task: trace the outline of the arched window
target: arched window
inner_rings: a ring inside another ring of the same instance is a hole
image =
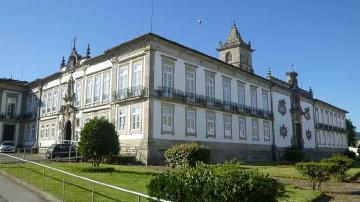
[[[229,63],[230,62],[232,61],[232,56],[230,52],[227,52],[225,56],[225,62]]]

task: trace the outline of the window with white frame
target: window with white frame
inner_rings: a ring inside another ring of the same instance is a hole
[[[316,106],[315,110],[316,122],[317,123],[319,123],[319,110]]]
[[[46,96],[45,92],[42,98],[41,105],[41,114],[45,114],[46,112],[46,100],[47,94]]]
[[[175,65],[174,62],[170,62],[170,61],[163,59],[162,70],[162,80],[163,92],[165,96],[171,96],[173,85],[174,80],[173,76],[174,66]]]
[[[186,67],[186,74],[185,72],[186,80],[186,92],[187,96],[191,98],[195,98],[196,88],[196,75],[195,68],[190,67]]]
[[[327,124],[328,126],[329,122],[329,113],[327,110],[325,113],[326,119],[325,120],[325,124]]]
[[[252,85],[250,89],[251,93],[251,107],[253,108],[257,108],[257,87],[253,86]]]
[[[239,82],[238,83],[238,104],[241,105],[245,105],[245,83]]]
[[[322,109],[320,109],[320,123],[324,123],[324,110]]]
[[[173,105],[166,104],[162,104],[161,106],[162,120],[162,132],[173,132],[173,126],[174,122],[173,117],[174,114],[173,109]]]
[[[108,71],[103,73],[103,82],[102,97],[102,101],[104,102],[109,101],[110,95],[110,71]]]
[[[49,125],[46,125],[45,132],[45,138],[48,138],[49,136],[49,131],[50,133],[49,129]]]
[[[36,126],[37,125],[33,124],[31,130],[31,139],[34,140],[35,140],[36,132]]]
[[[215,112],[207,111],[206,114],[206,125],[207,137],[214,137],[215,139],[216,135],[215,131],[216,129],[216,119]]]
[[[326,131],[327,133],[326,132],[327,136],[327,141],[329,147],[331,145],[331,141],[330,132],[329,131]]]
[[[132,69],[132,87],[136,87],[139,88],[139,86],[142,86],[142,62],[135,62],[134,64],[133,62]]]
[[[333,125],[333,114],[334,113],[330,112],[330,120],[329,125]]]
[[[264,142],[270,142],[270,123],[269,121],[265,121],[264,119],[263,123],[264,133]]]
[[[215,97],[215,77],[214,73],[209,72],[205,72],[205,93],[207,100],[213,102]]]
[[[227,114],[224,114],[223,120],[224,128],[224,138],[227,139],[231,139],[232,137],[232,116]]]
[[[95,75],[94,80],[94,103],[96,103],[100,101],[100,91],[101,75],[99,74],[97,75]]]
[[[186,111],[186,134],[189,135],[195,135],[196,133],[196,113],[195,109],[189,108],[187,108]]]
[[[316,130],[317,140],[317,145],[320,146],[322,141],[321,138],[320,131],[318,130]]]
[[[332,145],[335,146],[335,137],[334,132],[331,133],[332,139]]]
[[[78,107],[81,105],[81,84],[82,80],[77,80],[75,83],[75,106]]]
[[[325,145],[326,145],[326,138],[325,131],[321,130],[320,133],[321,131],[322,140],[322,144]]]
[[[52,94],[50,91],[47,95],[47,113],[50,113],[52,109]]]
[[[120,98],[123,98],[127,96],[128,82],[129,82],[128,79],[129,65],[127,64],[119,67],[118,78],[118,96],[120,96]]]
[[[92,100],[93,84],[93,78],[94,77],[91,76],[87,77],[86,84],[86,93],[85,104],[90,104]]]
[[[269,110],[268,95],[268,91],[263,89],[262,92],[262,98],[263,106],[263,110]]]
[[[57,108],[58,94],[58,89],[54,89],[53,95],[53,99],[52,110],[54,112],[56,112]]]
[[[224,103],[229,105],[231,100],[231,80],[229,78],[223,77],[223,99]]]
[[[123,131],[126,130],[126,120],[127,112],[127,108],[123,107],[124,108],[118,108],[118,129],[119,131]]]
[[[51,137],[54,138],[55,138],[55,126],[54,122],[51,126]]]
[[[62,86],[60,87],[61,91],[60,101],[61,105],[64,105],[65,101],[64,99],[66,94],[66,88],[68,87],[64,86]]]
[[[142,120],[141,122],[142,116],[142,107],[140,106],[132,106],[131,111],[131,129],[134,130],[140,130],[141,128]]]
[[[246,117],[244,117],[240,116],[239,119],[239,135],[240,139],[246,139]]]
[[[44,137],[44,126],[41,126],[40,133],[40,138],[43,139]]]
[[[258,119],[254,119],[253,117],[252,122],[252,139],[258,141],[259,139],[259,130],[258,123]]]

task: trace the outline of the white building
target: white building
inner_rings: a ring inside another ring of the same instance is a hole
[[[63,59],[60,72],[21,86],[26,88],[23,111],[31,114],[35,114],[35,118],[24,120],[20,123],[24,129],[14,134],[18,145],[47,147],[56,142],[69,141],[79,141],[81,129],[88,120],[94,117],[105,117],[115,124],[123,150],[131,146],[139,159],[145,163],[154,164],[162,163],[164,151],[172,144],[188,142],[197,142],[207,145],[211,150],[211,161],[219,161],[236,158],[244,160],[267,160],[282,158],[283,151],[288,147],[295,146],[303,149],[310,157],[342,151],[347,145],[345,131],[345,110],[339,108],[313,98],[312,92],[299,88],[297,82],[297,73],[293,71],[288,73],[289,79],[287,83],[269,75],[265,78],[255,74],[252,65],[252,45],[243,41],[234,24],[225,43],[220,43],[218,59],[151,33],[143,35],[107,50],[101,55],[91,58],[89,48],[85,57],[78,54],[75,45],[67,62]],[[3,100],[0,112],[6,112]]]

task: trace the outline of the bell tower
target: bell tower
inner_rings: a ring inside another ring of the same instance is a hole
[[[220,41],[217,50],[219,53],[219,59],[225,62],[233,65],[239,68],[249,72],[253,73],[252,62],[252,52],[255,50],[252,50],[250,41],[247,43],[244,42],[239,32],[235,23],[236,22],[234,22],[231,28],[231,30],[226,41],[224,43]]]

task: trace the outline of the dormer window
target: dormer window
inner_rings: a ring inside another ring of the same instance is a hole
[[[229,52],[227,52],[225,56],[225,62],[228,63],[232,61],[232,54]]]

